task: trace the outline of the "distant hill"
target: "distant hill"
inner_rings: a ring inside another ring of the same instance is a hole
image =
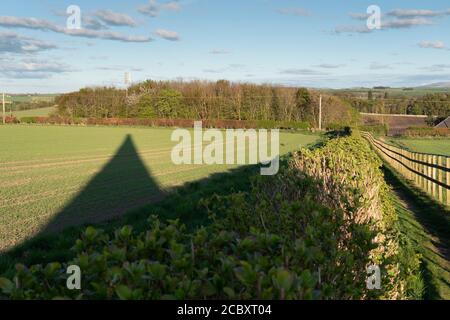
[[[446,82],[440,82],[434,83],[427,85],[422,86],[419,88],[450,88],[450,81]]]

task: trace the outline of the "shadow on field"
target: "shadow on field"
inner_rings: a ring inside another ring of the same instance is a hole
[[[168,189],[165,193],[158,187],[136,153],[131,138],[127,138],[117,154],[104,168],[70,204],[48,226],[45,231],[9,250],[0,254],[0,276],[12,277],[16,274],[14,266],[18,263],[26,265],[44,264],[56,261],[68,261],[74,257],[74,253],[71,249],[87,225],[93,225],[111,234],[117,228],[127,225],[132,226],[135,232],[144,232],[148,227],[148,219],[150,215],[157,215],[161,220],[178,219],[192,231],[201,226],[209,224],[208,212],[201,200],[216,196],[224,196],[237,192],[247,192],[251,186],[253,177],[259,173],[259,166],[244,166],[221,172],[214,173],[205,178]],[[144,194],[148,197],[145,203],[130,201],[130,191],[138,185],[147,186]],[[92,199],[90,193],[99,194],[99,189],[103,189],[103,183],[107,184],[112,190],[113,196]],[[118,196],[120,202],[132,205],[135,209],[129,207],[125,212],[118,213],[114,208],[115,204]],[[136,176],[133,182],[126,182],[130,175]],[[88,220],[96,218],[99,224]],[[96,210],[100,210],[101,215],[96,214]],[[70,224],[73,226],[61,230]]]
[[[164,196],[164,192],[160,190],[159,186],[145,166],[137,152],[136,148],[130,135],[128,135],[114,156],[102,169],[70,203],[50,222],[42,232],[43,234],[58,232],[68,227],[88,223],[94,223],[107,221],[122,215],[131,209],[137,208],[154,201],[160,200]]]

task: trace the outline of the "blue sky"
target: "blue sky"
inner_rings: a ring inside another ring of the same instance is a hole
[[[134,81],[149,79],[161,80],[181,78],[186,79],[228,79],[234,81],[334,88],[383,85],[398,86],[413,86],[450,80],[450,3],[442,0],[429,1],[283,0],[132,0],[125,1],[86,0],[3,0],[0,18],[0,84],[7,92],[67,92],[87,86],[110,85],[123,86],[124,72],[131,72]],[[66,29],[66,10],[69,5],[77,5],[81,8],[82,29],[72,33]],[[366,13],[368,5],[377,4],[381,9],[382,29],[369,32],[366,26]]]

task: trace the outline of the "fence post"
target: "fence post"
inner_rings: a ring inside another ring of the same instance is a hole
[[[450,206],[450,188],[449,190],[450,184],[450,157],[448,157],[446,163],[447,161],[446,169],[447,167],[447,172],[446,176],[447,176],[445,180],[445,184],[447,185],[446,200],[448,206]]]
[[[434,182],[432,182],[432,188],[433,198],[436,198],[437,186],[438,185]],[[437,171],[436,167],[433,167],[432,170],[432,177],[435,181],[437,178]],[[432,156],[432,161],[433,165],[437,165],[437,156]]]
[[[407,151],[408,159],[408,166],[409,180],[413,181],[415,180],[414,173],[414,168],[413,153],[409,151]]]
[[[426,177],[427,173],[425,164],[426,162],[426,156],[423,154],[421,154],[421,167],[422,179],[421,186],[422,190],[426,192],[427,190],[427,182]]]
[[[393,153],[395,160],[395,167],[397,170],[397,171],[401,172],[401,167],[400,169],[398,160],[399,158],[396,148],[393,148]]]
[[[406,167],[405,150],[401,149],[400,150],[400,163],[404,177],[407,179],[408,179]]]
[[[431,155],[427,155],[428,161],[427,160],[428,166],[427,165],[428,173],[428,178],[431,178],[432,178],[432,167],[429,165],[432,164],[433,157]],[[428,192],[430,196],[433,196],[432,191],[432,182],[428,179]]]
[[[396,160],[397,171],[401,173],[402,174],[403,174],[401,166],[399,165],[400,157],[398,153],[398,151],[395,147],[394,149],[394,153]]]
[[[437,188],[438,195],[437,195],[439,202],[443,202],[443,187],[440,185],[438,185]],[[438,169],[438,178],[437,180],[442,183],[444,183],[444,171],[440,169]],[[440,167],[443,166],[444,166],[444,157],[440,156],[438,156],[438,160],[437,163]]]
[[[425,181],[426,187],[425,191],[428,195],[429,194],[429,190],[431,185],[430,184],[429,178],[430,174],[429,161],[429,157],[428,155],[424,155],[425,162],[424,166],[425,176]]]
[[[419,164],[417,163],[418,159],[418,154],[416,153],[415,152],[413,157],[414,159],[414,171],[415,181],[417,186],[420,186],[420,176],[416,173],[419,172]]]

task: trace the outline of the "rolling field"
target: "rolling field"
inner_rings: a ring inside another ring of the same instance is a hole
[[[23,117],[44,117],[48,116],[55,111],[56,111],[56,107],[49,107],[45,108],[42,108],[34,109],[19,111],[14,111],[12,112],[13,116],[19,119]]]
[[[171,189],[189,182],[206,178],[214,173],[226,171],[237,166],[207,165],[187,165],[177,166],[173,164],[170,157],[172,149],[176,144],[170,140],[172,129],[133,128],[32,126],[0,126],[0,251],[10,248],[42,232],[57,232],[68,226],[108,220],[122,215],[130,210],[163,198]],[[320,136],[297,133],[281,133],[281,154],[316,142]]]
[[[405,139],[391,139],[388,141],[400,147],[405,148],[412,151],[426,153],[443,155],[450,156],[450,139],[442,139],[444,138],[434,139],[430,138],[426,139],[418,139],[409,138]]]
[[[22,95],[13,95],[11,96],[11,100],[15,102],[35,102],[33,103],[42,102],[49,102],[54,101],[54,99],[58,96],[54,94],[46,94],[28,95],[24,94]]]

